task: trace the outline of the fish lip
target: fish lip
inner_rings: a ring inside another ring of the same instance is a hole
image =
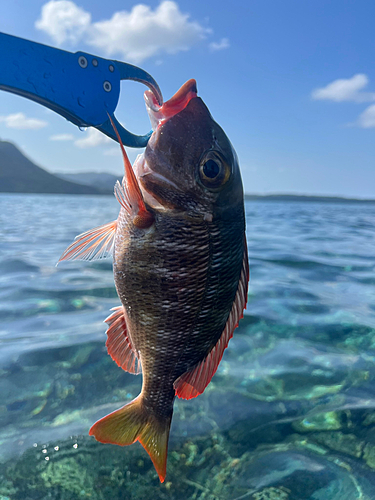
[[[148,112],[151,124],[154,131],[165,122],[183,110],[194,97],[197,97],[197,87],[195,79],[190,79],[167,101],[161,106],[159,104],[154,94],[149,90],[145,91],[144,96],[147,112]]]
[[[158,112],[161,108],[162,106],[159,105],[157,100],[153,92],[147,90],[144,92],[144,96],[146,107],[147,108],[154,112]]]

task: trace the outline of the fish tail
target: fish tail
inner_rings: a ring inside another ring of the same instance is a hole
[[[124,446],[139,441],[142,445],[149,455],[159,476],[160,481],[164,482],[166,471],[168,441],[171,422],[172,414],[168,417],[162,418],[149,413],[144,406],[141,395],[128,404],[97,421],[91,428],[89,432],[89,436],[94,436],[97,441],[104,443],[109,443]]]

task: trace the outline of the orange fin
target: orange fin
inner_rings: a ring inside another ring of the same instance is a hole
[[[89,435],[94,436],[97,441],[104,443],[109,443],[123,446],[132,444],[136,441],[140,442],[149,455],[159,476],[160,481],[164,482],[166,474],[167,453],[169,433],[172,415],[162,420],[148,413],[142,402],[142,397],[138,396],[132,402],[101,419],[94,424],[89,431]]]
[[[214,347],[207,356],[191,370],[183,374],[175,381],[174,386],[176,394],[179,398],[186,399],[194,398],[203,393],[216,371],[226,348],[233,335],[233,333],[243,315],[243,311],[246,307],[249,276],[249,271],[247,247],[246,239],[245,238],[243,264],[238,287],[231,311],[224,329],[220,338]]]
[[[121,186],[118,181],[115,186],[115,195],[120,203],[133,217],[133,223],[140,228],[146,228],[151,226],[154,221],[154,217],[152,213],[147,210],[138,182],[122,142],[121,138],[113,121],[110,115],[108,114],[111,123],[120,145],[124,161],[125,175]]]
[[[77,236],[74,241],[64,252],[58,262],[65,260],[74,260],[78,259],[87,260],[93,260],[107,257],[113,250],[117,225],[117,221],[113,221],[85,232]]]
[[[108,353],[111,357],[121,368],[130,373],[137,374],[141,373],[141,365],[136,352],[131,343],[127,330],[123,306],[119,306],[110,310],[114,311],[105,321],[109,326],[106,332],[108,337],[106,344]]]

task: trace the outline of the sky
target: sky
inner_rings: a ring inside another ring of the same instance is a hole
[[[375,198],[375,2],[371,0],[235,0],[231,1],[213,0],[144,1],[54,0],[0,0],[0,31],[75,52],[80,50],[103,57],[116,59],[138,65],[150,73],[158,83],[166,101],[187,79],[196,78],[199,93],[214,118],[226,132],[239,156],[245,193],[290,193]],[[90,171],[122,174],[123,168],[118,145],[94,129],[81,130],[60,116],[38,104],[10,93],[0,91],[0,139],[13,141],[35,163],[51,172],[77,172]],[[148,133],[150,126],[143,100],[144,86],[134,82],[123,82],[116,116],[125,127],[137,134]],[[130,160],[141,151],[128,149]]]

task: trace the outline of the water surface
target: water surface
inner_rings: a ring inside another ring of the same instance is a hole
[[[228,348],[215,377],[203,395],[191,401],[176,401],[171,434],[167,481],[160,485],[148,456],[138,444],[124,448],[98,444],[86,434],[92,422],[138,395],[142,378],[125,373],[105,353],[105,319],[110,308],[119,304],[113,283],[111,261],[55,263],[76,234],[117,218],[118,204],[112,196],[0,195],[0,389],[0,456],[3,462],[0,472],[0,500],[50,499],[165,498],[280,500],[336,500],[375,499],[375,416],[374,407],[375,347],[375,205],[335,203],[271,202],[252,201],[246,203],[247,233],[251,274],[248,309]]]

